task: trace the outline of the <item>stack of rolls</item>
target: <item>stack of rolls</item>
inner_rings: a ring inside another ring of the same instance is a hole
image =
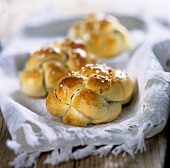
[[[57,42],[50,43],[43,47],[39,50],[34,52],[30,57],[24,69],[20,72],[19,76],[22,92],[28,96],[35,97],[46,97],[46,103],[47,111],[52,115],[61,118],[64,124],[83,127],[89,124],[97,124],[110,122],[116,119],[122,111],[122,106],[131,100],[133,93],[133,84],[127,73],[121,69],[115,69],[103,64],[97,64],[98,59],[103,58],[113,58],[123,52],[131,49],[132,45],[128,30],[120,23],[118,19],[110,15],[94,14],[90,14],[84,19],[72,25],[69,31],[69,37]]]

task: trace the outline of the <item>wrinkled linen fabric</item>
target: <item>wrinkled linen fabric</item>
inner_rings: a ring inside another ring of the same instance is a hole
[[[158,61],[161,58],[166,59],[170,57],[170,39],[168,36],[168,31],[156,25],[153,32],[151,31],[143,44],[138,47],[133,53],[127,55],[128,61],[122,55],[122,59],[119,62],[121,68],[121,62],[123,66],[132,79],[134,84],[134,92],[132,101],[128,104],[124,106],[121,114],[115,121],[104,124],[94,125],[89,125],[85,127],[76,127],[63,124],[59,118],[53,117],[47,112],[45,103],[46,99],[41,97],[37,99],[28,97],[23,94],[20,89],[20,85],[18,76],[25,63],[29,56],[29,54],[24,54],[2,55],[0,58],[0,81],[1,85],[0,90],[0,107],[12,139],[7,141],[7,146],[16,153],[16,157],[10,164],[16,167],[26,167],[34,164],[39,156],[42,152],[51,151],[51,152],[43,163],[56,164],[74,159],[78,159],[83,158],[89,155],[97,155],[104,156],[110,152],[117,156],[121,152],[130,154],[135,157],[135,154],[139,151],[145,150],[145,138],[149,138],[162,131],[168,120],[170,104],[170,73],[165,71],[165,66]],[[111,66],[114,67],[118,64],[113,60]]]

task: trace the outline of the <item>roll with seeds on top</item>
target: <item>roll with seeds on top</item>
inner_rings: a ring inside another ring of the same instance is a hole
[[[60,81],[48,94],[46,101],[46,105],[48,112],[54,116],[61,117],[63,122],[68,125],[79,126],[85,126],[88,124],[95,124],[106,123],[112,121],[118,117],[122,110],[122,105],[128,103],[131,99],[133,92],[133,84],[130,78],[123,70],[117,69],[113,69],[105,65],[101,64],[87,64],[78,71],[70,73],[68,77]]]
[[[21,86],[21,88],[22,92],[28,96],[35,97],[45,97],[50,89],[53,87],[64,78],[68,76],[68,72],[73,71],[71,70],[75,71],[79,70],[83,66],[89,63],[96,63],[96,60],[94,56],[89,52],[84,44],[81,40],[75,40],[65,39],[59,42],[57,42],[51,43],[43,47],[38,51],[34,52],[30,57],[27,63],[25,68],[21,71],[19,75]]]
[[[117,18],[111,15],[106,15],[102,13],[93,13],[88,15],[81,20],[76,22],[71,26],[69,31],[68,36],[73,39],[78,39],[78,38],[83,40],[87,46],[89,50],[95,54],[97,58],[112,58],[120,54],[121,53],[129,50],[132,49],[132,42],[130,32],[125,28],[127,27],[123,26]]]

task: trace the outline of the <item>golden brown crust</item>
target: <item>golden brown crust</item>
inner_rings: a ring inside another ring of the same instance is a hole
[[[50,96],[48,96],[46,101],[47,105],[48,112],[55,116],[63,116],[63,123],[76,126],[84,126],[89,123],[95,124],[104,123],[112,121],[117,118],[120,113],[121,113],[122,105],[129,102],[132,96],[133,90],[133,85],[131,80],[127,74],[123,71],[119,69],[113,69],[105,65],[94,64],[88,64],[83,67],[79,71],[70,73],[68,77],[62,80],[58,84],[55,88],[55,93],[56,94],[54,98],[58,99],[56,102],[56,106],[60,107],[61,102],[66,105],[70,106],[69,110],[66,112],[64,108],[62,115],[54,114],[53,107],[51,111],[51,106],[55,105],[50,104],[51,100]],[[54,91],[50,91],[49,94],[53,93]]]
[[[26,68],[28,69],[32,69],[36,67],[41,66],[43,62],[45,62],[49,60],[58,60],[62,62],[64,62],[66,59],[66,57],[64,53],[62,53],[61,49],[58,48],[54,46],[54,47],[51,46],[47,47],[49,46],[44,46],[44,47],[39,50],[40,51],[35,51],[31,56],[27,63],[27,64]]]
[[[69,103],[70,105],[71,101],[71,98],[74,93],[78,90],[82,88],[84,84],[84,80],[82,78],[78,78],[74,76],[70,76],[72,77],[68,77],[62,80],[59,84],[57,88],[57,96],[61,101],[65,103]]]
[[[42,65],[44,73],[45,86],[47,90],[47,91],[54,87],[56,85],[56,81],[58,81],[58,82],[69,75],[67,74],[68,70],[66,66],[60,62],[58,61],[53,60],[51,61],[46,62]]]
[[[106,114],[107,110],[107,103],[104,98],[100,96],[96,93],[88,89],[84,88],[80,90],[73,96],[72,102],[72,106],[85,116],[92,120],[93,119],[97,119],[102,117]]]
[[[120,23],[118,19],[113,16],[109,15],[99,14],[89,14],[89,15],[81,20],[73,24],[69,31],[69,37],[74,39],[78,39],[78,38],[83,40],[87,46],[87,48],[91,51],[99,58],[109,58],[114,57],[121,53],[130,49],[131,49],[132,45],[132,44],[129,31]]]
[[[22,91],[24,91],[24,93],[28,96],[37,97],[41,97],[47,94],[47,92],[44,86],[43,81],[44,83],[43,78],[43,70],[40,68],[35,68],[35,69],[28,71],[24,71],[20,72],[20,81],[22,84]],[[35,94],[32,94],[33,93]]]
[[[59,100],[56,96],[56,87],[52,88],[54,89],[50,89],[52,90],[49,92],[47,97],[48,101],[46,101],[46,105],[48,112],[49,110],[51,114],[55,116],[64,117],[68,110],[69,110],[70,106],[70,105],[64,103]]]
[[[28,61],[24,70],[20,72],[20,78],[21,88],[22,92],[29,96],[36,97],[43,97],[47,95],[48,91],[64,78],[68,76],[68,72],[73,71],[79,70],[81,67],[89,63],[96,63],[96,60],[93,54],[89,53],[86,47],[81,40],[74,40],[66,39],[64,40],[59,42],[55,42],[47,45],[43,47],[38,51],[34,52],[30,57]]]
[[[82,125],[86,125],[89,121],[89,119],[77,111],[75,108],[71,107],[68,111],[67,114],[62,118],[64,119],[62,119],[65,124],[70,125],[78,126]]]

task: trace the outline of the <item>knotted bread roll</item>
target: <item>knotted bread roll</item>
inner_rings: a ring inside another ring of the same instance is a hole
[[[132,48],[132,44],[129,31],[120,23],[118,19],[113,16],[109,15],[105,15],[100,13],[101,14],[90,14],[86,17],[79,21],[78,21],[72,25],[69,31],[69,37],[74,39],[79,38],[83,40],[87,46],[89,50],[93,52],[98,58],[110,58],[114,57],[123,52],[131,49]]]
[[[95,124],[104,123],[112,121],[118,117],[121,112],[122,108],[122,104],[128,103],[132,96],[133,89],[133,85],[131,80],[127,74],[123,71],[119,69],[113,69],[105,65],[97,64],[88,64],[83,67],[79,71],[75,72],[71,72],[69,76],[60,81],[48,94],[46,101],[46,105],[48,112],[55,116],[61,117],[63,122],[66,124],[76,126],[84,126],[89,123]]]
[[[87,51],[86,47],[81,40],[74,40],[66,39],[62,41],[49,44],[44,47],[43,47],[38,51],[34,52],[29,59],[24,70],[20,72],[20,78],[21,88],[22,92],[29,96],[34,97],[42,97],[46,96],[49,90],[53,87],[62,79],[66,77],[67,77],[68,73],[69,72],[73,70],[76,71],[80,69],[80,68],[88,63],[96,63],[95,57],[90,53]]]

